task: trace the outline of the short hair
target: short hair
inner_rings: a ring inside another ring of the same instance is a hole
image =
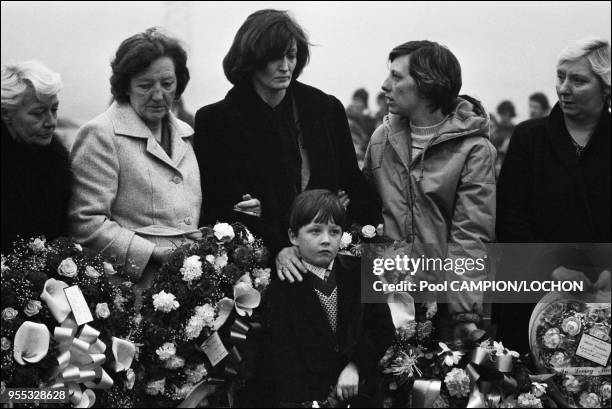
[[[610,61],[611,49],[610,43],[604,38],[592,37],[587,37],[574,42],[568,45],[560,54],[558,58],[558,65],[567,61],[575,61],[581,58],[585,57],[589,63],[593,72],[597,75],[601,82],[607,89],[608,93],[610,92],[611,82],[611,65]]]
[[[186,64],[187,60],[187,53],[177,40],[161,32],[158,28],[154,27],[148,29],[144,32],[132,36],[122,42],[117,51],[114,59],[111,63],[112,73],[110,80],[112,94],[118,102],[123,103],[130,101],[128,93],[131,79],[135,76],[143,72],[156,60],[162,57],[170,57],[174,63],[177,81],[176,94],[176,99],[180,98],[186,87],[190,78],[189,72]]]
[[[529,98],[530,101],[534,101],[536,102],[541,106],[544,111],[548,111],[550,109],[550,105],[548,99],[545,94],[540,92],[537,92],[532,94]]]
[[[317,223],[333,223],[345,228],[346,218],[345,210],[336,194],[328,190],[322,189],[314,189],[305,191],[299,194],[294,201],[291,207],[289,219],[289,227],[292,232],[297,234],[300,228],[312,222]]]
[[[442,113],[446,115],[451,112],[462,85],[461,67],[455,55],[446,47],[431,41],[424,40],[422,41],[411,41],[395,47],[389,54],[389,61],[393,62],[396,58],[406,55],[410,55],[410,64],[409,73],[416,83],[419,95],[430,103],[431,112],[441,109]]]
[[[19,63],[3,65],[1,69],[1,109],[8,111],[13,111],[19,107],[28,91],[33,92],[35,96],[38,100],[45,100],[55,95],[61,90],[63,85],[60,74],[53,71],[38,61],[32,60]]]
[[[246,20],[239,29],[227,54],[223,60],[223,69],[226,77],[233,85],[242,85],[251,83],[254,71],[264,68],[268,62],[281,58],[294,39],[297,46],[297,61],[292,76],[292,80],[297,79],[310,58],[308,37],[302,28],[290,16],[287,11],[264,9],[255,12],[248,16]]]
[[[358,88],[353,94],[352,98],[361,100],[367,108],[368,104],[369,94],[366,89],[362,88]]]
[[[498,105],[497,110],[497,114],[501,115],[505,113],[509,115],[512,118],[516,117],[516,112],[514,104],[510,101],[508,100],[504,100]]]

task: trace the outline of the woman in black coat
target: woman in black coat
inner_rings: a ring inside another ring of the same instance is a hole
[[[39,63],[31,61],[19,64],[2,66],[2,94],[1,98],[2,120],[1,136],[2,188],[2,253],[10,251],[12,242],[18,237],[27,238],[43,234],[48,240],[53,239],[66,233],[66,219],[70,188],[70,173],[68,163],[68,153],[55,137],[54,132],[57,122],[58,99],[57,95],[62,86],[60,76]]]
[[[530,120],[518,125],[513,134],[497,185],[497,224],[496,229],[498,240],[505,243],[608,243],[612,242],[611,205],[611,193],[610,96],[610,44],[604,39],[585,39],[569,46],[561,53],[557,66],[556,88],[559,100],[548,117]],[[506,305],[497,311],[497,323],[504,343],[526,352],[528,323],[533,304]],[[596,283],[598,277],[593,274],[601,265],[585,268],[594,258],[585,253],[570,257],[570,253],[564,251],[547,260],[549,280],[551,271],[553,278],[567,278],[569,273]],[[581,275],[567,270],[577,270],[579,265]]]
[[[200,109],[195,118],[195,151],[200,165],[203,194],[202,223],[242,221],[256,233],[262,235],[274,254],[283,249],[276,265],[291,282],[294,277],[301,279],[298,269],[305,270],[287,240],[288,212],[293,199],[303,190],[321,188],[337,191],[353,221],[373,223],[381,209],[375,193],[371,192],[358,168],[351,136],[343,106],[336,98],[308,85],[296,81],[309,59],[308,39],[302,29],[284,11],[262,10],[251,14],[239,30],[223,63],[225,75],[234,85],[223,100]]]

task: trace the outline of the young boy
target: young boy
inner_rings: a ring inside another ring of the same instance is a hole
[[[269,290],[269,314],[271,355],[275,380],[275,388],[280,406],[292,406],[309,401],[324,401],[333,389],[339,399],[354,406],[373,406],[378,384],[378,362],[393,340],[394,330],[388,304],[362,304],[360,300],[360,263],[337,255],[345,221],[345,210],[335,194],[326,190],[310,190],[302,193],[294,200],[289,221],[289,237],[292,244],[296,246],[310,274],[306,274],[304,281],[295,283],[284,281],[274,281]]]

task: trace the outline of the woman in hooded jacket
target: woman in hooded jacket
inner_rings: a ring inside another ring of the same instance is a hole
[[[415,277],[430,281],[480,281],[486,277],[487,270],[459,267],[468,259],[484,259],[487,254],[486,244],[494,241],[495,213],[495,168],[496,152],[489,140],[489,119],[486,111],[478,101],[467,96],[458,96],[461,85],[461,68],[455,56],[445,47],[430,41],[412,41],[394,48],[389,55],[390,72],[382,87],[389,104],[389,114],[372,136],[365,158],[364,173],[377,189],[383,204],[384,234],[394,240],[402,240],[412,244],[410,257],[450,260],[456,268],[452,271],[422,269]],[[485,334],[476,326],[481,323],[483,310],[481,291],[452,291],[437,300],[447,303],[449,308],[440,312],[439,320],[453,322],[454,326],[442,325],[437,327],[454,328],[454,334],[441,334],[445,338],[480,338]]]

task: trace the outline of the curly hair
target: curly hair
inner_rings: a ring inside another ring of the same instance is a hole
[[[119,102],[124,103],[129,101],[128,93],[131,79],[135,76],[143,72],[156,60],[165,56],[171,58],[174,62],[176,78],[177,78],[176,99],[180,98],[186,87],[190,78],[189,72],[186,64],[187,60],[187,53],[177,40],[164,34],[158,28],[152,27],[143,32],[130,37],[122,42],[117,51],[114,59],[111,63],[112,73],[110,80],[112,96]]]

